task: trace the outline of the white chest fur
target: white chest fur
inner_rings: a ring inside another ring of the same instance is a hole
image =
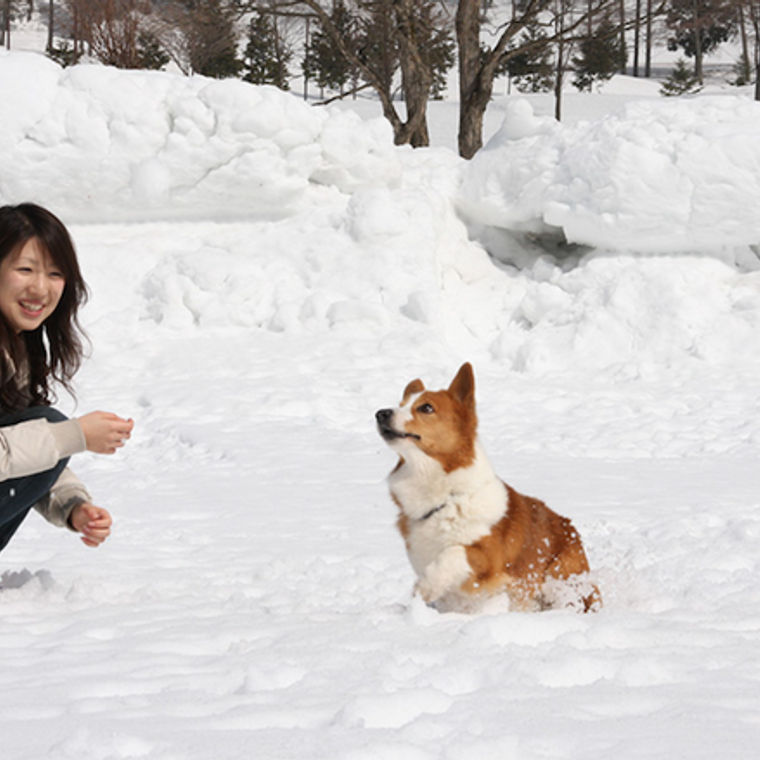
[[[406,537],[410,560],[417,575],[421,577],[427,568],[446,550],[452,547],[468,545],[490,532],[491,528],[505,514],[507,497],[505,486],[494,473],[480,445],[476,443],[476,455],[472,465],[446,473],[439,463],[415,448],[404,452],[404,463],[388,477],[390,490],[408,519],[408,533]]]

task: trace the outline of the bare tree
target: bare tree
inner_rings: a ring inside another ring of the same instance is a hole
[[[392,77],[388,76],[387,65],[378,65],[379,58],[356,46],[354,38],[348,40],[336,26],[331,17],[329,3],[323,0],[250,0],[239,4],[243,10],[295,15],[315,20],[339,52],[361,79],[374,89],[380,101],[384,116],[392,126],[396,144],[409,144],[416,147],[428,145],[427,104],[434,79],[433,65],[428,54],[431,40],[440,29],[451,24],[450,19],[443,10],[436,10],[439,0],[353,0],[352,9],[361,23],[366,26],[376,22],[378,27],[389,29],[397,52],[406,112],[404,117],[398,110],[394,98]],[[387,23],[380,23],[380,19],[388,19]]]
[[[78,17],[83,37],[89,45],[91,53],[103,63],[120,68],[139,68],[141,64],[138,47],[138,40],[142,18],[150,11],[150,4],[144,0],[69,0],[77,5]]]
[[[145,21],[145,29],[156,38],[171,60],[180,70],[183,74],[188,75],[194,73],[191,61],[190,40],[187,30],[191,24],[188,6],[178,0],[168,0],[161,3]]]
[[[470,159],[482,146],[483,119],[492,95],[495,78],[508,60],[521,54],[530,53],[540,44],[557,44],[562,41],[562,56],[566,55],[567,46],[584,35],[590,19],[617,0],[590,0],[575,3],[570,0],[552,6],[545,0],[514,0],[511,17],[502,25],[497,41],[490,49],[481,50],[480,32],[483,21],[480,11],[480,0],[459,0],[456,15],[456,28],[459,58],[460,104],[458,146],[460,155]],[[531,25],[546,29],[547,35],[540,41],[523,38],[523,32]],[[558,24],[558,14],[562,15],[562,21]]]

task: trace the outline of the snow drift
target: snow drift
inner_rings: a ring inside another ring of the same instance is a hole
[[[0,150],[8,157],[0,181],[0,199],[7,203],[29,198],[50,206],[68,221],[231,220],[262,222],[230,256],[230,265],[252,271],[221,299],[209,289],[215,254],[169,249],[143,290],[161,298],[144,308],[157,319],[222,324],[226,318],[279,331],[322,331],[349,324],[390,334],[423,326],[442,339],[445,352],[496,362],[527,373],[564,372],[577,365],[635,367],[676,356],[722,362],[741,346],[754,359],[760,349],[750,337],[758,327],[758,259],[747,244],[760,240],[760,107],[750,101],[730,97],[639,102],[601,120],[565,127],[534,115],[526,101],[511,103],[501,130],[469,164],[444,149],[417,151],[393,148],[389,126],[380,118],[363,123],[354,113],[311,108],[290,94],[240,83],[83,65],[64,70],[40,55],[0,55],[0,96],[6,105]],[[562,238],[597,249],[567,249]],[[500,268],[484,252],[509,265]],[[171,316],[161,312],[177,300]],[[643,260],[641,250],[660,254]]]
[[[73,467],[116,518],[114,535],[99,552],[88,552],[71,536],[30,517],[2,555],[0,574],[0,722],[4,755],[13,760],[326,760],[541,760],[752,757],[758,742],[757,695],[760,688],[760,410],[758,406],[760,271],[746,235],[751,206],[740,204],[701,236],[692,232],[709,196],[735,198],[754,187],[746,174],[724,174],[713,148],[750,168],[758,153],[739,102],[721,98],[713,127],[698,120],[712,107],[698,99],[675,106],[654,102],[575,128],[538,121],[522,104],[510,109],[503,133],[470,165],[443,149],[394,149],[385,123],[306,107],[292,96],[247,85],[92,67],[62,70],[38,56],[0,55],[2,203],[32,199],[49,205],[70,223],[93,297],[82,314],[94,351],[77,378],[79,405],[61,399],[69,414],[104,407],[135,418],[135,435],[115,459],[78,455]],[[463,358],[475,362],[482,440],[500,476],[574,519],[606,601],[600,615],[506,613],[498,605],[480,617],[441,615],[411,597],[412,578],[383,479],[395,462],[373,428],[373,410],[396,402],[404,384],[418,374],[435,387],[448,381]],[[631,249],[618,251],[617,224]],[[602,247],[568,246],[563,236]],[[657,183],[659,165],[675,183]]]
[[[628,104],[620,111],[600,120],[563,127],[551,119],[535,117],[527,101],[519,101],[508,108],[503,127],[474,158],[465,171],[461,204],[473,221],[502,228],[541,232],[547,229],[561,230],[568,242],[616,250],[675,252],[760,243],[760,103],[741,97],[715,96],[690,99],[647,100]]]
[[[314,109],[274,88],[253,87],[235,79],[221,81],[156,72],[127,71],[92,65],[76,66],[65,70],[45,57],[29,54],[0,55],[0,92],[7,120],[0,136],[0,150],[14,158],[0,179],[0,195],[5,198],[23,197],[33,185],[37,201],[55,208],[70,221],[92,221],[104,218],[125,220],[223,218],[281,218],[292,212],[294,205],[325,194],[320,185],[327,184],[346,191],[372,177],[382,184],[392,184],[398,177],[398,162],[393,152],[389,126],[381,120],[365,125],[355,114]]]

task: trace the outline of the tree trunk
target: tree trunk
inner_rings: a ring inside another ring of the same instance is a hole
[[[4,7],[3,30],[3,38],[6,49],[10,50],[11,48],[10,26],[11,12],[11,0],[5,0]]]
[[[309,51],[310,43],[310,19],[308,16],[305,20],[305,45],[304,47],[305,51]],[[304,76],[304,88],[303,99],[308,102],[308,86],[309,84],[308,69]]]
[[[429,135],[427,123],[427,107],[432,81],[431,72],[422,59],[416,41],[414,30],[414,0],[394,0],[394,6],[397,18],[397,26],[399,34],[399,54],[403,88],[407,112],[406,122],[395,136],[397,144],[410,144],[414,147],[429,147]]]
[[[742,66],[741,77],[744,83],[749,83],[751,77],[748,39],[743,5],[740,3],[738,7],[739,24],[742,50]]]
[[[625,16],[625,0],[619,0],[618,6],[619,16],[620,38],[621,50],[625,51],[626,47],[625,28],[626,21]],[[622,55],[621,68],[621,73],[626,74],[625,57]]]
[[[564,78],[565,51],[564,24],[564,14],[565,10],[563,1],[559,0],[557,4],[557,15],[555,21],[555,28],[557,36],[557,57],[555,73],[554,93],[555,99],[554,115],[557,122],[561,121],[562,113],[562,90]]]
[[[646,5],[646,41],[645,64],[645,77],[650,78],[651,76],[651,67],[652,57],[653,39],[652,24],[653,4],[652,0],[647,0]]]
[[[55,21],[54,0],[49,0],[48,11],[48,23],[47,46],[47,51],[52,52],[54,48],[54,27]]]
[[[754,99],[760,102],[760,20],[756,6],[754,4],[751,8],[753,26],[755,34],[754,47],[754,54],[755,84]]]
[[[389,83],[384,82],[372,69],[368,68],[358,55],[348,47],[333,23],[331,18],[317,0],[302,0],[319,19],[322,26],[345,58],[360,72],[379,97],[384,117],[388,120],[392,127],[396,144],[410,143],[416,146],[429,145],[429,139],[427,135],[426,106],[429,95],[430,78],[426,90],[422,85],[430,75],[421,60],[411,28],[412,15],[415,5],[414,0],[392,0],[402,49],[406,48],[406,67],[402,62],[402,74],[407,102],[407,122],[402,121],[394,105]]]
[[[699,16],[698,0],[693,0],[692,4],[694,16],[694,29],[693,27],[695,46],[695,75],[701,85],[703,82],[703,59],[701,35],[701,20]]]
[[[458,142],[459,154],[465,158],[472,158],[482,145],[483,117],[492,93],[493,79],[483,70],[479,39],[480,25],[478,0],[459,0],[456,16],[456,32],[458,48],[460,105]]]
[[[754,33],[754,41],[753,52],[755,79],[754,99],[760,102],[760,7],[754,2],[749,5],[749,14],[751,26]]]
[[[634,78],[639,76],[639,56],[640,38],[641,16],[641,0],[636,0],[635,5],[634,38],[633,74]]]

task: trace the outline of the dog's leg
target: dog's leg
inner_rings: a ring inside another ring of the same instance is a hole
[[[589,564],[578,534],[573,531],[571,538],[549,567],[546,575],[548,580],[554,580],[564,582],[577,592],[576,604],[570,605],[576,607],[579,602],[583,612],[598,610],[602,605],[602,597],[597,587],[583,578],[589,571]],[[553,600],[549,602],[549,606],[555,606]]]
[[[428,564],[416,585],[415,589],[427,603],[432,603],[439,599],[448,592],[457,590],[469,577],[472,571],[467,559],[467,553],[463,546],[458,545],[449,547],[441,552],[432,562]]]

